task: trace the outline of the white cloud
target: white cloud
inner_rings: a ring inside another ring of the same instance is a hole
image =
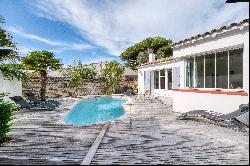
[[[32,47],[20,46],[19,44],[18,48],[18,52],[19,52],[21,56],[25,56],[26,55],[30,52],[36,50],[40,50],[34,47]]]
[[[38,16],[53,20],[64,22],[71,25],[79,30],[83,37],[87,37],[92,42],[106,49],[110,53],[114,55],[119,55],[126,48],[132,44],[150,36],[162,36],[176,41],[207,31],[219,26],[231,23],[231,22],[240,21],[245,18],[249,18],[249,12],[248,3],[243,3],[225,4],[225,0],[211,0],[207,1],[201,0],[135,0],[108,0],[99,1],[91,0],[45,0],[41,1],[26,1],[38,10],[32,9]]]
[[[54,46],[58,47],[53,50],[56,52],[61,52],[67,50],[81,50],[90,49],[94,47],[94,46],[88,44],[76,43],[67,43],[59,41],[55,41],[41,37],[37,35],[32,34],[24,32],[24,31],[15,27],[9,26],[11,27],[7,27],[7,29],[8,31],[13,33],[24,38],[34,40],[47,44],[48,45]],[[24,48],[26,49],[21,49],[24,51],[21,51],[27,53],[27,50],[31,51],[29,50],[31,49]]]
[[[50,39],[43,38],[39,36],[32,34],[27,33],[20,29],[18,29],[14,27],[10,26],[12,27],[8,27],[7,30],[13,33],[15,33],[15,34],[28,39],[35,40],[42,42],[46,44],[52,45],[55,46],[63,45],[63,43],[49,40]]]

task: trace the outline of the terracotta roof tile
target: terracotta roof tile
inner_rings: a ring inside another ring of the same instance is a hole
[[[180,44],[185,43],[187,42],[198,38],[201,37],[208,35],[212,35],[213,33],[228,29],[233,27],[241,25],[245,23],[249,23],[249,19],[245,19],[240,22],[238,23],[231,23],[231,24],[227,26],[223,26],[219,28],[211,30],[210,32],[206,32],[202,34],[199,34],[195,36],[179,41],[174,44],[173,43],[173,47]]]
[[[158,64],[166,62],[169,62],[176,59],[176,57],[175,59],[172,55],[169,57],[158,59],[153,62],[148,62],[140,65],[140,67],[146,66],[152,64]]]

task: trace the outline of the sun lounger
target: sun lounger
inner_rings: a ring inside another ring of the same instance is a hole
[[[247,126],[248,128],[249,122],[249,117],[245,117],[249,115],[249,104],[247,105],[241,105],[238,110],[235,111],[227,114],[219,114],[213,113],[203,110],[196,110],[185,113],[184,113],[180,116],[176,118],[179,119],[195,119],[204,118],[215,123],[224,123],[231,126],[238,127],[242,128],[240,127]],[[240,119],[244,119],[244,121],[242,120]]]
[[[24,100],[20,100],[19,98],[13,97],[9,97],[10,99],[20,106],[21,109],[25,108],[26,109],[31,109],[33,106],[29,103],[28,103]]]
[[[25,108],[29,109],[34,108],[45,108],[50,110],[54,110],[55,108],[55,106],[51,104],[47,103],[42,103],[35,105],[32,104],[27,102],[28,101],[26,101],[20,96],[15,96],[11,98],[13,101],[21,106],[21,108]]]
[[[36,105],[39,104],[44,103],[48,103],[53,105],[57,107],[57,105],[58,107],[60,103],[54,100],[48,100],[44,102],[43,102],[36,97],[32,92],[27,92],[29,93],[25,93],[25,94],[30,102]]]

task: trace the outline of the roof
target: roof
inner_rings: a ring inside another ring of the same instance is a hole
[[[249,23],[249,19],[244,19],[244,20],[238,23],[231,23],[231,24],[227,26],[223,26],[219,28],[211,30],[211,31],[203,33],[204,34],[199,34],[193,37],[188,38],[177,42],[172,46],[173,48],[184,44],[190,43],[191,41],[195,41],[200,38],[207,36],[210,36],[216,33],[222,32],[226,30],[228,30],[235,27],[238,27],[246,23],[250,24]]]
[[[140,65],[139,67],[138,65],[138,68],[148,66],[153,64],[157,64],[171,62],[175,61],[177,58],[174,58],[172,55],[169,57],[158,59],[152,62],[148,62]]]

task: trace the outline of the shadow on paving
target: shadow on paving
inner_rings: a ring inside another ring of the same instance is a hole
[[[103,125],[96,125],[84,127],[78,126],[74,126],[63,124],[62,125],[61,121],[69,109],[65,109],[67,110],[55,111],[34,112],[18,113],[16,116],[16,118],[10,135],[13,139],[8,143],[3,144],[0,148],[0,164],[40,165],[41,164],[53,165],[58,164],[80,164],[83,159],[94,141],[100,130]]]
[[[249,137],[243,133],[234,131],[230,129],[202,122],[175,120],[179,113],[172,112],[172,108],[159,103],[155,101],[155,103],[143,103],[133,102],[127,110],[127,114],[111,124],[98,149],[93,159],[91,164],[95,165],[96,164],[249,164]]]

